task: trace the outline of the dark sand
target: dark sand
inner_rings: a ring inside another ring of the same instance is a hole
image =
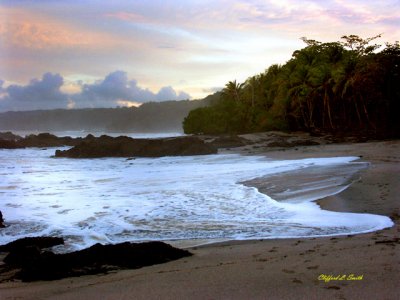
[[[361,179],[339,194],[323,199],[318,202],[323,208],[336,211],[365,212],[390,216],[395,223],[394,227],[376,232],[351,236],[299,239],[266,240],[254,241],[234,241],[197,247],[190,249],[195,255],[189,258],[135,270],[120,271],[106,275],[100,275],[71,278],[50,282],[23,283],[19,282],[8,282],[0,284],[0,299],[212,299],[400,299],[400,275],[399,228],[400,176],[400,140],[373,143],[351,144],[337,144],[307,147],[263,153],[271,158],[294,159],[310,157],[362,156],[362,160],[372,163],[369,168],[361,171]],[[327,280],[330,276],[336,278],[328,282],[323,281],[323,274]],[[304,182],[304,176],[298,179]]]

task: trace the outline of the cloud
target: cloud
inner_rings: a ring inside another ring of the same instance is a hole
[[[2,88],[2,94],[0,100],[0,110],[18,110],[47,109],[51,109],[63,107],[67,107],[68,99],[67,95],[61,92],[60,88],[63,84],[63,79],[60,74],[45,73],[41,79],[32,79],[29,84],[25,86],[15,85],[11,85],[6,88]]]
[[[156,95],[156,99],[159,101],[161,101],[169,99],[174,99],[181,100],[190,99],[190,95],[184,92],[180,92],[178,93],[170,86],[166,87],[164,87],[160,89],[158,93]]]
[[[22,48],[33,50],[50,52],[50,51],[80,48],[86,50],[114,43],[115,39],[109,34],[99,31],[95,31],[87,28],[83,29],[75,25],[73,22],[66,24],[49,15],[45,17],[42,15],[38,15],[29,10],[21,8],[6,8],[2,7],[0,15],[5,18],[0,23],[0,40],[5,41],[9,47]]]
[[[129,80],[126,72],[122,71],[116,71],[109,74],[103,79],[90,84],[86,84],[80,83],[81,89],[79,92],[73,94],[67,93],[61,91],[64,81],[63,77],[59,74],[45,73],[41,80],[35,79],[31,80],[29,84],[24,86],[18,85],[13,85],[3,88],[4,81],[0,80],[0,111],[15,110],[31,110],[44,109],[67,108],[89,108],[104,107],[131,106],[150,101],[183,100],[190,99],[190,95],[184,91],[177,92],[170,86],[162,87],[156,94],[148,89],[143,88],[138,85],[136,80]]]
[[[210,88],[204,88],[202,91],[205,93],[215,93],[223,90],[224,87],[212,87]]]
[[[136,80],[128,80],[127,72],[121,71],[116,71],[107,75],[103,80],[90,84],[83,84],[81,93],[71,96],[71,100],[75,102],[75,107],[107,107],[119,105],[122,103],[140,103],[152,101],[180,100],[191,99],[190,95],[184,92],[176,92],[171,86],[163,87],[156,93],[154,93],[148,89],[143,88],[138,85]]]
[[[98,81],[92,84],[83,84],[81,93],[72,95],[72,100],[80,107],[87,107],[110,106],[113,102],[120,101],[126,101],[133,100],[133,91],[136,86],[136,81],[128,81],[127,74],[122,71],[116,71],[106,76],[103,80]],[[145,98],[148,91],[144,90],[142,94]]]
[[[4,82],[4,81],[0,79],[0,108],[1,106],[1,99],[7,95],[6,92],[5,88],[3,88]]]
[[[400,33],[398,0],[373,1],[369,0],[280,0],[255,0],[149,1],[101,1],[53,1],[3,0],[0,9],[0,77],[9,82],[26,82],[33,77],[51,70],[66,74],[65,80],[75,73],[100,79],[107,72],[118,69],[123,69],[139,78],[142,85],[151,88],[154,93],[128,81],[128,85],[144,99],[154,99],[155,87],[167,86],[184,78],[187,83],[178,85],[197,99],[206,96],[204,91],[207,87],[222,86],[234,78],[243,81],[249,76],[262,71],[272,64],[285,62],[295,50],[305,45],[298,39],[303,36],[327,42],[339,39],[341,35],[356,34],[364,37],[384,33],[384,39],[390,42],[397,40]],[[100,96],[94,86],[88,85],[87,96],[94,101],[110,103],[104,97]],[[78,105],[84,98],[72,100]],[[78,93],[83,86],[70,92]],[[66,82],[61,90],[66,88]]]

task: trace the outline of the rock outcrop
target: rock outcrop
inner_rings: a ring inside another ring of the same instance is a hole
[[[0,137],[0,149],[14,149],[23,148],[25,147],[21,145],[16,141],[12,140],[2,139]]]
[[[0,132],[0,139],[2,140],[13,141],[17,141],[22,139],[22,137],[18,135],[13,134],[13,133],[9,131],[7,132]]]
[[[0,228],[4,228],[5,227],[4,220],[1,210],[0,213]]]
[[[223,135],[215,138],[209,143],[217,148],[234,148],[243,146],[248,145],[249,141],[237,135]]]
[[[67,136],[68,137],[58,137],[52,134],[48,133],[41,133],[37,135],[31,134],[33,135],[29,135],[22,139],[18,141],[18,144],[22,146],[23,147],[54,147],[67,146],[71,146],[75,145],[80,142],[81,139],[75,139],[71,137]]]
[[[18,247],[14,247],[10,253],[4,259],[4,265],[0,267],[0,273],[13,274],[13,277],[8,279],[16,278],[25,281],[48,280],[54,280],[67,277],[101,273],[117,269],[133,269],[151,265],[163,263],[192,255],[191,253],[185,250],[175,248],[162,242],[133,243],[125,242],[119,244],[107,245],[96,244],[86,249],[64,254],[56,254],[50,251],[43,251],[38,247],[32,246]]]
[[[203,155],[208,154],[213,154],[217,153],[217,148],[205,142],[201,139],[196,137],[182,137],[151,139],[135,139],[123,136],[118,137],[100,136],[102,137],[91,139],[86,139],[76,146],[68,150],[61,151],[57,150],[55,154],[56,157],[83,158],[116,157],[151,157],[174,156]]]
[[[81,142],[87,138],[73,138],[68,136],[64,137],[58,137],[49,133],[41,133],[37,135],[33,134],[29,135],[24,138],[13,134],[10,132],[6,132],[4,133],[0,133],[0,149],[14,149],[32,147],[49,147],[72,146],[76,145]]]
[[[44,236],[40,237],[25,237],[9,243],[5,245],[1,245],[0,248],[0,252],[11,252],[28,247],[35,247],[39,249],[42,249],[64,244],[64,239],[59,237],[51,237]]]

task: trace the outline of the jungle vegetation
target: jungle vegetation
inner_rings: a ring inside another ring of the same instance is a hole
[[[305,47],[294,52],[291,59],[283,65],[272,65],[262,73],[249,78],[244,82],[230,81],[209,106],[193,109],[183,121],[184,133],[220,134],[225,133],[242,133],[275,130],[300,130],[314,132],[319,131],[346,134],[360,133],[383,137],[400,135],[400,42],[387,43],[383,46],[374,43],[381,35],[363,39],[356,35],[342,36],[341,41],[325,43],[303,37]]]

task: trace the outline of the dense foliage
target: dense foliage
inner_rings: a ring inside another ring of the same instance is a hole
[[[185,133],[237,133],[273,130],[303,130],[314,131],[319,130],[341,133],[363,133],[379,136],[400,136],[400,128],[400,46],[398,42],[393,44],[387,43],[382,51],[377,51],[382,46],[371,43],[379,36],[363,39],[355,35],[343,36],[340,42],[323,43],[305,38],[301,39],[306,43],[306,47],[293,53],[292,57],[285,65],[272,65],[264,73],[248,78],[245,83],[229,82],[222,91],[218,101],[214,101],[210,106],[192,110],[185,119],[183,124]]]

